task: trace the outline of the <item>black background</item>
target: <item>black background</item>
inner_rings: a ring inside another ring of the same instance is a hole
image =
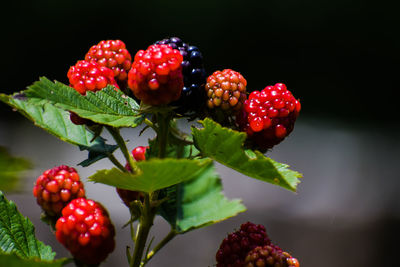
[[[373,2],[340,0],[334,1],[300,1],[290,0],[252,1],[227,0],[219,1],[206,0],[201,2],[176,0],[172,1],[50,1],[14,1],[7,7],[3,7],[1,20],[2,36],[2,81],[0,91],[8,93],[22,90],[42,76],[67,83],[66,74],[70,66],[82,59],[90,47],[104,39],[122,39],[132,55],[157,40],[170,36],[179,36],[186,42],[198,46],[203,53],[208,73],[221,69],[230,68],[241,72],[248,81],[248,91],[259,90],[268,85],[282,81],[302,101],[302,114],[326,119],[335,118],[350,124],[360,121],[366,121],[375,124],[398,121],[399,44],[399,18],[395,7],[390,4]],[[1,113],[11,115],[9,108],[0,103]],[[12,119],[19,119],[23,117],[12,115]]]

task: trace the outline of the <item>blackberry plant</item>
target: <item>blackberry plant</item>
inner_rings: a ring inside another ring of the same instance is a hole
[[[214,166],[216,161],[250,177],[285,188],[290,191],[296,191],[301,174],[262,154],[283,140],[293,129],[301,108],[300,103],[283,84],[277,84],[247,95],[247,81],[239,72],[229,69],[214,72],[206,80],[202,55],[197,47],[183,43],[181,39],[174,37],[159,41],[136,53],[133,61],[124,43],[119,40],[105,40],[90,48],[84,59],[80,60],[66,72],[70,84],[66,85],[43,77],[23,91],[10,95],[0,94],[0,100],[25,116],[37,126],[64,141],[77,146],[89,156],[77,165],[85,167],[108,158],[113,164],[114,168],[98,170],[87,179],[92,182],[101,183],[114,187],[128,209],[131,218],[128,222],[135,245],[133,250],[127,249],[127,264],[131,267],[145,266],[160,250],[176,236],[228,219],[246,210],[240,200],[231,200],[224,196],[220,178]],[[0,262],[2,266],[61,266],[72,261],[79,267],[99,266],[115,248],[115,230],[106,208],[88,196],[75,168],[61,165],[43,172],[34,185],[33,194],[45,214],[44,220],[54,229],[57,239],[71,252],[71,259],[56,259],[52,249],[36,239],[33,225],[18,212],[17,207],[0,194],[0,216]],[[216,254],[216,267],[275,266],[299,267],[299,261],[270,241],[264,226],[248,222],[224,239]],[[130,152],[126,139],[121,135],[120,128],[135,128],[156,133],[154,138]],[[156,216],[162,216],[171,226],[171,231],[154,247],[147,238]],[[191,127],[191,133],[182,132],[176,121],[199,117],[198,125]],[[107,130],[115,141],[108,144],[101,134]],[[132,98],[124,92],[126,83],[137,99]],[[123,153],[123,162],[113,155],[118,148]],[[0,158],[6,155],[0,148]]]

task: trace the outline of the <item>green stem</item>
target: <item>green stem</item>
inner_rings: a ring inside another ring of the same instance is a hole
[[[113,154],[108,154],[108,157],[111,162],[119,169],[124,172],[128,172],[127,171],[121,163],[117,160]]]
[[[155,246],[153,250],[149,252],[144,260],[142,265],[140,266],[145,266],[146,263],[151,260],[152,257],[161,249],[178,234],[172,229],[171,230],[168,234],[168,235],[164,237],[164,238],[160,243]]]
[[[146,242],[156,214],[158,197],[158,192],[154,192],[150,194],[145,193],[138,224],[136,236],[133,239],[135,243],[134,251],[130,261],[130,267],[138,267],[146,265],[147,255],[142,262],[143,255],[146,246]],[[144,120],[146,124],[157,132],[157,138],[159,149],[158,158],[165,158],[168,140],[168,136],[170,129],[171,114],[167,113],[157,113],[153,122],[147,119]],[[117,129],[113,128],[107,128],[113,136],[130,165],[134,173],[137,169],[137,168],[126,148],[125,144]],[[157,250],[162,248],[158,246],[156,246]],[[169,241],[165,241],[166,244]]]
[[[135,246],[131,261],[130,267],[138,267],[140,266],[147,239],[150,229],[153,224],[153,222],[155,215],[155,209],[152,208],[149,194],[145,194],[144,201],[143,212],[141,215],[140,220],[138,226],[138,230],[136,238]]]
[[[165,158],[168,139],[168,133],[170,129],[170,121],[171,117],[168,113],[166,114],[158,113],[157,115],[156,113],[156,118],[158,126],[157,139],[158,139],[159,151],[158,157],[161,158]]]
[[[135,162],[130,154],[128,150],[125,142],[120,134],[119,130],[120,129],[109,126],[105,126],[107,127],[107,129],[113,137],[117,144],[121,150],[132,171],[132,173],[134,173],[138,172],[138,168]]]

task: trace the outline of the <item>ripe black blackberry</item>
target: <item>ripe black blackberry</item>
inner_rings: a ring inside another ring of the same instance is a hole
[[[182,67],[182,71],[184,79],[184,86],[180,97],[177,101],[171,104],[179,107],[177,112],[185,114],[191,111],[198,111],[201,106],[203,101],[199,101],[203,96],[203,92],[202,87],[206,82],[206,73],[203,64],[203,58],[202,54],[196,46],[191,46],[183,42],[180,38],[176,37],[171,37],[156,42],[155,44],[165,44],[169,45],[174,49],[178,49],[183,57]]]

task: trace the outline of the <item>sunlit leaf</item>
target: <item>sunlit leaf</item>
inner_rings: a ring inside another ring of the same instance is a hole
[[[196,176],[206,168],[210,164],[210,160],[199,160],[177,159],[167,158],[165,159],[153,159],[136,163],[140,170],[138,174],[133,174],[126,172],[122,172],[115,168],[108,170],[101,170],[97,172],[88,179],[92,181],[109,185],[124,189],[135,191],[152,192],[189,180]]]
[[[277,185],[292,191],[295,191],[302,175],[295,171],[288,169],[288,165],[280,163],[266,157],[258,151],[244,150],[244,144],[246,137],[245,133],[236,131],[222,126],[207,117],[201,124],[205,127],[201,129],[191,127],[195,145],[201,152],[203,156],[209,157],[239,172],[256,179]]]

